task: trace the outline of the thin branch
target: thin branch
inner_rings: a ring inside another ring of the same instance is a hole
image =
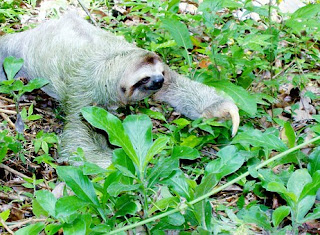
[[[15,233],[7,226],[7,225],[4,220],[0,217],[0,222],[4,228],[5,228],[8,233],[13,234]]]
[[[96,22],[88,10],[84,5],[81,0],[78,0],[79,3],[82,8],[86,13],[94,25],[97,26],[97,23]]]
[[[12,110],[2,109],[0,107],[0,111],[1,113],[12,114],[17,114],[17,112]]]
[[[24,225],[29,223],[44,222],[47,220],[45,219],[29,218],[30,219],[23,220],[12,222],[9,224],[13,224],[8,227],[11,229],[13,229],[22,227]]]
[[[31,180],[33,179],[25,175],[24,174],[17,171],[1,163],[0,164],[0,168],[2,168],[10,172],[23,178],[26,178]]]
[[[9,123],[7,124],[14,129],[15,129],[15,125],[5,113],[1,113],[0,111],[0,116]]]

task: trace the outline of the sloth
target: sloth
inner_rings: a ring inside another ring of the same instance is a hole
[[[142,49],[107,31],[92,25],[74,13],[70,12],[59,19],[50,20],[33,29],[14,34],[2,36],[0,40],[0,64],[8,55],[24,59],[24,65],[15,77],[24,77],[29,80],[35,78],[45,78],[49,80],[49,84],[42,88],[46,93],[59,101],[64,109],[67,121],[60,139],[59,159],[63,161],[70,160],[70,156],[76,151],[78,147],[82,148],[86,160],[105,168],[111,165],[112,151],[105,136],[85,123],[81,115],[81,108],[95,104],[108,109],[134,103],[150,96],[155,100],[167,103],[180,113],[191,119],[204,118],[222,118],[231,117],[233,123],[232,136],[236,134],[240,121],[237,107],[232,100],[217,94],[214,88],[205,85],[182,76],[170,69],[155,53]],[[5,73],[1,65],[0,72],[0,80],[6,80]]]

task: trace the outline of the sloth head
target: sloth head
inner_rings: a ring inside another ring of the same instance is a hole
[[[128,103],[138,101],[143,99],[151,95],[161,89],[165,81],[165,77],[164,66],[161,60],[156,54],[150,53],[139,56],[136,56],[127,68],[119,84],[119,92],[121,99],[124,103]]]

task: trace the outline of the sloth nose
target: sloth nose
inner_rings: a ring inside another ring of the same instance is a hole
[[[161,75],[154,75],[156,76],[152,76],[151,79],[151,83],[149,87],[150,90],[157,90],[161,88],[163,84],[164,80],[164,77]]]

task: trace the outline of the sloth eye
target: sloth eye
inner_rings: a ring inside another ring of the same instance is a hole
[[[163,70],[162,75],[165,76],[165,72]]]
[[[144,84],[148,83],[150,79],[150,77],[146,77],[142,79],[141,79],[139,83]]]

